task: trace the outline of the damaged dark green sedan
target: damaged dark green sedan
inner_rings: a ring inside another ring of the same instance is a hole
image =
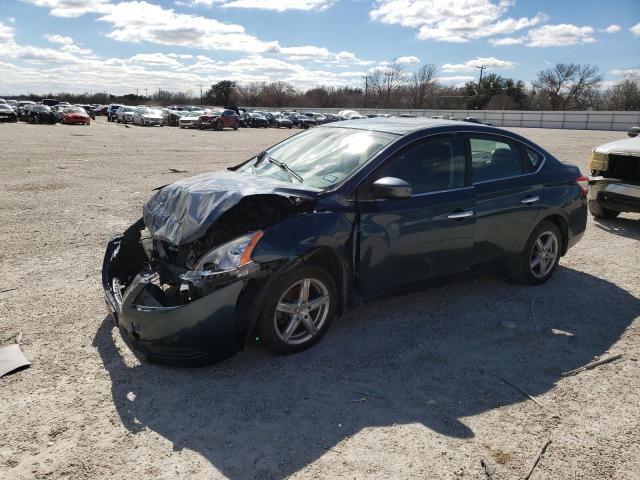
[[[159,363],[205,364],[231,356],[243,347],[247,339],[257,337],[278,354],[294,353],[310,347],[327,331],[334,316],[363,301],[473,271],[507,268],[516,279],[535,286],[551,277],[561,256],[582,237],[586,224],[586,180],[574,166],[563,164],[540,147],[515,134],[500,129],[443,120],[375,119],[349,121],[314,128],[289,138],[236,167],[179,181],[158,190],[145,205],[141,219],[107,245],[102,274],[107,304],[125,340],[139,356]]]

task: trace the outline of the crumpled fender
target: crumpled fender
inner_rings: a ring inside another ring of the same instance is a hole
[[[253,252],[252,259],[263,267],[263,274],[251,279],[241,295],[237,305],[237,319],[239,330],[244,332],[245,337],[250,334],[260,314],[266,298],[272,289],[282,277],[300,265],[313,260],[315,255],[322,250],[333,255],[341,274],[340,279],[336,279],[336,284],[340,294],[340,301],[337,309],[338,313],[344,312],[353,299],[353,247],[356,212],[344,211],[323,211],[292,217],[266,228],[263,236]]]

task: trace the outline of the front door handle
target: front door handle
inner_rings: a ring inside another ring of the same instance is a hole
[[[447,216],[448,219],[453,219],[455,220],[462,219],[474,216],[474,211],[472,210],[467,210],[465,211],[461,211],[452,213]]]
[[[522,200],[521,201],[522,204],[531,204],[536,202],[540,200],[540,197],[538,196],[529,196]]]

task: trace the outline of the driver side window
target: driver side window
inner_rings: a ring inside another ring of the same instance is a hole
[[[462,137],[456,136],[431,140],[421,141],[408,147],[402,151],[375,175],[377,179],[385,177],[395,177],[404,180],[412,185],[413,194],[417,194],[447,190],[464,187],[465,181],[465,142]]]

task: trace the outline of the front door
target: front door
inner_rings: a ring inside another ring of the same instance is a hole
[[[361,295],[366,296],[378,294],[423,281],[467,270],[470,263],[469,257],[473,245],[475,220],[474,215],[475,200],[473,187],[467,185],[466,175],[465,140],[462,136],[449,135],[415,141],[391,158],[366,181],[358,193],[359,220],[358,241],[358,286]],[[370,186],[376,180],[385,177],[394,177],[404,180],[412,185],[412,197],[399,199],[376,199]]]

